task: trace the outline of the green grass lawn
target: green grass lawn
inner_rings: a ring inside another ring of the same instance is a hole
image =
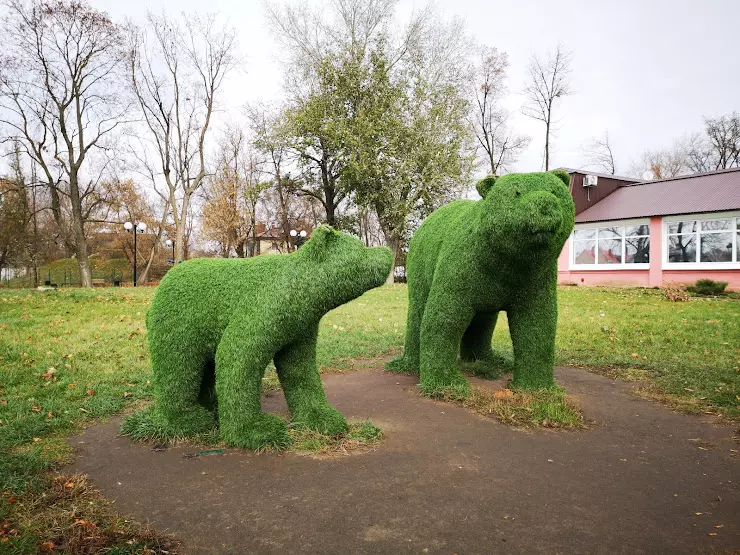
[[[44,491],[50,480],[43,470],[65,461],[70,452],[63,438],[85,423],[108,416],[152,399],[144,317],[154,288],[55,291],[0,290],[0,525],[19,510],[12,501],[28,491]],[[560,289],[560,316],[557,343],[557,364],[585,367],[621,378],[646,380],[645,392],[685,410],[710,411],[734,420],[740,416],[740,299],[695,299],[687,303],[671,303],[656,290],[564,287]],[[321,322],[318,359],[323,371],[346,370],[352,361],[392,354],[402,348],[406,314],[406,286],[384,286],[328,314]],[[503,353],[512,353],[504,316],[494,336],[494,347]],[[38,547],[29,535],[27,552]]]

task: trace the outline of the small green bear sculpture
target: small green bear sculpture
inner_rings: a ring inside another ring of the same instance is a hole
[[[366,248],[359,239],[323,226],[314,230],[310,239],[302,248],[290,254],[260,256],[248,259],[197,259],[186,262],[171,269],[160,284],[147,315],[148,340],[152,363],[155,401],[150,417],[156,427],[172,435],[187,436],[213,429],[216,425],[216,411],[221,438],[229,445],[254,449],[286,446],[290,441],[287,425],[277,416],[261,412],[261,381],[267,366],[273,359],[293,422],[332,436],[346,431],[347,425],[343,416],[327,402],[316,364],[316,349],[319,320],[329,311],[384,283],[392,264],[391,250],[382,247]]]
[[[407,257],[407,273],[409,304],[404,356],[389,363],[389,369],[419,373],[422,391],[429,396],[466,395],[470,388],[458,369],[458,356],[464,361],[490,360],[494,355],[490,345],[498,314],[502,310],[507,312],[514,353],[513,387],[520,389],[550,388],[554,386],[554,356],[557,315],[557,259],[574,226],[574,204],[569,191],[569,176],[564,170],[545,173],[511,174],[498,178],[491,176],[479,182],[476,188],[483,198],[479,201],[459,200],[442,207],[427,218],[413,236]]]

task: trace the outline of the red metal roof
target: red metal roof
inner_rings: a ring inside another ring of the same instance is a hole
[[[639,183],[620,187],[605,198],[576,216],[576,222],[581,223],[667,215],[672,215],[735,210],[740,210],[740,167],[699,174],[688,175],[669,179]]]

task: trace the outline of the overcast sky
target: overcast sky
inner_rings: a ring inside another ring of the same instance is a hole
[[[646,149],[670,146],[687,133],[703,129],[702,116],[716,116],[740,110],[740,34],[737,29],[740,18],[740,0],[508,0],[436,0],[438,11],[445,18],[459,16],[466,22],[468,30],[478,41],[507,52],[510,60],[509,78],[511,122],[518,132],[530,135],[533,141],[516,166],[517,171],[537,171],[542,167],[543,125],[520,114],[527,61],[534,52],[544,57],[559,41],[573,53],[572,87],[577,94],[563,99],[556,113],[559,123],[552,155],[552,166],[579,167],[586,163],[581,147],[608,128],[614,149],[618,172],[628,172],[633,161]],[[247,101],[276,99],[280,96],[282,77],[277,44],[271,39],[260,0],[180,0],[175,4],[161,0],[91,0],[94,6],[109,12],[115,19],[131,18],[141,22],[147,10],[217,11],[238,29],[241,52],[246,61],[244,70],[230,79],[225,108],[236,111]],[[403,21],[412,10],[425,6],[425,0],[401,0],[398,17]]]

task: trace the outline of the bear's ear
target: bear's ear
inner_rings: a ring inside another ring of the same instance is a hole
[[[337,237],[337,231],[330,226],[326,225],[322,225],[312,230],[310,241],[317,249],[324,249]]]
[[[553,170],[549,173],[551,173],[557,177],[568,187],[570,186],[570,176],[565,170],[559,169],[557,170]]]
[[[490,175],[481,180],[476,184],[476,188],[481,197],[485,198],[488,191],[492,188],[498,178],[494,175]]]

